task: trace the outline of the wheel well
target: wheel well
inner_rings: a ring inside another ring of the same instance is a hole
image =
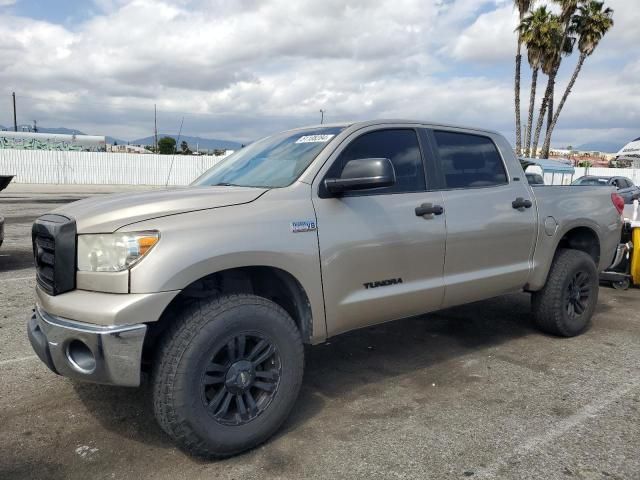
[[[313,327],[311,306],[308,297],[301,284],[289,273],[281,269],[265,266],[250,266],[231,269],[213,273],[191,283],[168,305],[158,322],[149,323],[145,343],[143,355],[143,362],[150,361],[158,339],[170,324],[174,316],[185,304],[201,299],[225,294],[240,293],[250,293],[268,299],[281,306],[292,318],[300,331],[303,342],[309,343]]]
[[[592,257],[596,265],[598,265],[600,260],[600,244],[598,236],[591,228],[585,227],[577,227],[564,234],[558,245],[557,250],[564,248],[579,250],[586,253]]]

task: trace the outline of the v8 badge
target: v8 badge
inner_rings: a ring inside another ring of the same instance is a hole
[[[305,220],[301,221],[295,221],[291,222],[291,233],[299,233],[303,232],[314,231],[317,229],[316,222],[313,220]]]

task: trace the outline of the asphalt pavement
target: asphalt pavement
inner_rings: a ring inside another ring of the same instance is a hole
[[[34,276],[30,240],[30,225],[36,217],[64,203],[92,194],[102,194],[109,189],[34,190],[12,188],[0,194],[0,214],[7,218],[5,243],[0,250],[0,480],[27,479],[323,479],[447,479],[451,478],[516,479],[640,479],[640,290],[619,291],[603,286],[593,327],[579,338],[561,339],[541,334],[532,327],[527,294],[518,294],[349,333],[306,350],[307,367],[302,392],[291,417],[273,440],[250,452],[225,461],[207,462],[190,457],[174,447],[153,420],[148,387],[133,389],[78,383],[52,374],[33,354],[26,336],[26,318],[34,302]]]

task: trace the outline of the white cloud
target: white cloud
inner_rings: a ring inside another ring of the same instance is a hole
[[[460,33],[453,45],[449,50],[451,55],[458,60],[489,62],[502,62],[511,55],[515,55],[515,48],[517,37],[514,31],[518,22],[518,15],[510,3],[490,12],[482,14],[470,26]]]
[[[17,4],[17,0],[0,0],[0,7],[10,6],[15,4],[16,2]]]
[[[77,127],[91,133],[133,138],[150,134],[153,104],[159,105],[161,129],[177,130],[183,112],[189,112],[184,124],[187,133],[249,140],[278,129],[316,122],[319,108],[325,108],[329,121],[389,116],[423,118],[484,126],[512,132],[512,67],[515,48],[515,14],[510,0],[354,0],[346,3],[342,0],[233,0],[92,0],[100,14],[70,28],[46,22],[0,14],[0,37],[4,41],[0,60],[0,98],[17,90],[22,120],[37,118],[41,125]],[[586,65],[558,127],[579,135],[590,128],[584,114],[600,110],[591,127],[601,133],[604,122],[635,121],[625,110],[638,104],[640,52],[627,48],[626,57],[619,54],[620,45],[640,44],[637,30],[612,33]],[[619,71],[605,71],[600,59],[623,57]],[[621,0],[609,0],[631,19],[636,13]],[[569,59],[563,67],[559,89],[572,68],[575,59]],[[523,71],[523,99],[527,93],[528,71]],[[4,109],[0,109],[0,125],[9,123]],[[626,29],[624,20],[616,18],[616,29]]]

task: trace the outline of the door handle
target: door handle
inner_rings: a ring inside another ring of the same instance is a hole
[[[517,197],[512,203],[512,207],[515,209],[529,208],[532,207],[532,202],[521,197]]]
[[[425,203],[415,208],[415,212],[416,216],[421,216],[433,214],[434,215],[440,215],[444,212],[444,208],[439,205],[433,205],[429,203]]]

